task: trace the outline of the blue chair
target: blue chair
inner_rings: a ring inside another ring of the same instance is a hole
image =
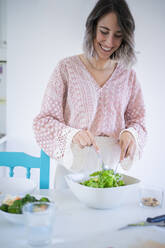
[[[14,176],[14,168],[17,166],[21,166],[26,168],[26,178],[30,178],[31,172],[31,168],[39,168],[40,170],[40,189],[48,189],[49,187],[49,181],[50,161],[50,157],[42,150],[41,149],[40,157],[35,157],[22,152],[0,152],[0,166],[5,166],[9,167],[10,171],[9,172],[9,176],[12,177]]]

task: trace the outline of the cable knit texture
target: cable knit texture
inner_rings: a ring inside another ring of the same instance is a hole
[[[124,129],[132,128],[137,132],[138,146],[140,153],[143,149],[146,135],[146,131],[144,123],[145,112],[142,94],[140,85],[137,79],[136,74],[133,69],[125,69],[122,65],[118,64],[115,70],[111,76],[102,87],[100,87],[81,60],[78,55],[66,58],[60,61],[56,67],[50,79],[44,96],[41,110],[39,114],[34,120],[33,125],[37,142],[42,149],[51,157],[59,160],[63,158],[67,161],[72,160],[72,155],[68,156],[73,137],[80,129],[88,129],[96,136],[107,136],[112,138],[118,140],[120,132]]]

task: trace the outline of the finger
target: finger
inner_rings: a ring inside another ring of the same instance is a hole
[[[88,145],[88,142],[90,145],[90,140],[86,132],[87,131],[82,130],[84,131],[81,131],[74,137],[73,142],[84,147],[84,146]]]
[[[88,131],[85,131],[83,134],[83,138],[85,139],[86,143],[87,146],[91,146],[93,141],[91,136]]]
[[[93,141],[93,146],[97,153],[99,151],[99,147],[97,145],[95,141]]]
[[[85,147],[80,144],[77,145],[82,149]]]
[[[123,144],[123,140],[121,138],[119,141],[120,148],[122,149]]]
[[[88,140],[87,142],[86,137],[82,136],[80,136],[79,139],[79,144],[84,147],[88,145]]]
[[[87,131],[84,131],[80,133],[79,142],[81,145],[81,146],[85,147],[86,146],[91,146],[93,144],[93,140],[94,138],[92,134]]]
[[[125,158],[128,147],[128,145],[124,144],[123,144],[121,148],[120,161],[120,162]]]
[[[126,157],[130,157],[133,161],[134,153],[135,155],[135,150],[136,146],[134,144],[130,144],[127,150]]]
[[[83,131],[80,131],[76,133],[73,138],[72,141],[74,144],[79,144],[79,140],[81,136],[81,132]]]
[[[130,157],[132,149],[132,147],[133,146],[129,145],[126,151],[125,158]]]
[[[82,150],[85,146],[87,146],[87,144],[84,138],[80,136],[76,143]]]
[[[85,139],[84,141],[83,138],[79,135],[75,135],[77,136],[73,138],[73,143],[78,145],[80,148],[84,148],[85,143]]]
[[[91,145],[93,145],[93,146],[97,153],[99,151],[99,147],[97,145],[94,137],[92,133],[89,132],[91,131],[87,131],[89,136],[91,140]]]

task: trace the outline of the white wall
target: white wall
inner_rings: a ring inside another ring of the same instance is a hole
[[[83,27],[82,23],[84,20],[84,13],[81,13],[84,1],[57,1],[32,0],[28,1],[24,0],[20,1],[16,0],[14,1],[8,1],[8,125],[9,145],[10,149],[19,143],[23,150],[25,146],[29,150],[33,150],[35,146],[32,133],[32,120],[39,111],[44,90],[51,73],[58,60],[64,57],[81,51],[81,43],[83,35],[82,29]],[[72,4],[77,11],[73,11]]]
[[[129,0],[130,5],[136,22],[136,49],[140,52],[138,56],[138,63],[136,67],[136,70],[143,89],[147,113],[146,123],[148,131],[148,139],[142,160],[138,163],[137,168],[132,168],[132,173],[138,175],[147,182],[164,186],[165,188],[165,182],[164,178],[165,170],[164,145],[165,135],[164,129],[165,125],[165,114],[164,110],[165,100],[165,84],[164,75],[165,35],[165,31],[164,27],[165,21],[165,0],[160,0],[156,1],[152,0],[141,0],[137,1],[133,0]]]
[[[7,12],[8,20],[7,25],[8,51],[7,82],[8,114],[7,126],[8,134],[8,150],[20,150],[34,154],[39,154],[39,149],[33,137],[32,126],[32,120],[39,111],[44,91],[49,78],[56,63],[62,58],[71,55],[81,53],[85,21],[96,0],[46,0],[12,0],[14,1],[7,0]],[[128,0],[134,16],[136,24],[136,49],[141,52],[138,55],[138,63],[136,67],[137,73],[142,85],[147,111],[148,140],[143,157],[139,163],[135,164],[129,173],[141,178],[145,181],[159,185],[165,186],[164,179],[165,170],[164,155],[164,141],[165,136],[163,130],[165,124],[165,120],[163,107],[165,87],[164,76],[163,59],[165,39],[164,22],[165,0]]]

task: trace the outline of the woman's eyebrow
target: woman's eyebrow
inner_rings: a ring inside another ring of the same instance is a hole
[[[98,27],[103,28],[107,30],[107,31],[111,31],[112,30],[104,26],[100,26]],[[122,33],[122,31],[120,30],[115,31],[118,33]]]

